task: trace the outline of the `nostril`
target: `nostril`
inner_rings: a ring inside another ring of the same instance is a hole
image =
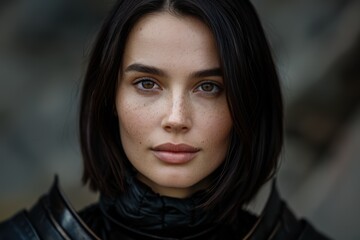
[[[174,121],[174,119],[170,119],[168,118],[164,120],[162,124],[163,129],[164,129],[169,132],[182,132],[187,131],[189,130],[191,126],[190,121],[186,119],[182,119],[181,121]]]

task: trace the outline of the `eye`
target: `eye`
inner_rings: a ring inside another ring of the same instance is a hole
[[[148,78],[142,78],[134,83],[135,87],[139,89],[140,90],[146,91],[150,91],[156,89],[160,89],[159,85],[153,80]]]
[[[219,85],[219,84],[212,82],[204,82],[197,87],[195,91],[198,91],[206,93],[215,94],[220,93],[222,89]]]

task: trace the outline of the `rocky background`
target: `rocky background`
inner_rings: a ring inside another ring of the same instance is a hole
[[[317,228],[336,239],[360,239],[360,211],[358,205],[360,201],[360,58],[360,0],[275,0],[269,1],[253,0],[269,37],[281,77],[286,107],[286,143],[281,159],[278,181],[283,196],[298,215],[310,219]],[[55,174],[59,175],[62,188],[77,209],[96,200],[97,196],[81,186],[82,163],[78,145],[77,116],[79,92],[91,44],[104,16],[112,5],[113,0],[0,0],[0,221],[10,216],[19,209],[30,207],[50,186]]]

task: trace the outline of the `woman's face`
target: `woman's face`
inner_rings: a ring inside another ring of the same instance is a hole
[[[129,160],[138,172],[138,178],[149,186],[156,192],[162,195],[182,198],[190,195],[196,191],[207,187],[209,175],[224,161],[229,143],[229,137],[232,126],[232,121],[226,99],[224,88],[224,80],[221,73],[219,58],[212,34],[205,24],[193,17],[174,16],[164,12],[145,16],[135,25],[129,35],[125,48],[116,98],[116,108],[119,121],[121,142]]]

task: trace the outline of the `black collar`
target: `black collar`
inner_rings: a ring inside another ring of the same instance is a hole
[[[29,218],[39,232],[44,232],[43,235],[50,231],[39,224],[42,220],[42,215],[46,215],[51,224],[62,237],[64,239],[83,239],[87,240],[94,239],[100,239],[86,224],[79,216],[59,188],[57,177],[48,195],[45,195],[33,209],[29,213]],[[276,230],[279,217],[281,214],[284,203],[280,200],[279,195],[274,184],[273,183],[272,191],[263,211],[258,220],[250,232],[246,235],[245,239],[266,239]],[[173,239],[171,238],[157,238],[154,236],[145,234],[144,237],[147,236],[153,239]],[[207,228],[202,234],[210,233],[215,228]],[[127,231],[131,232],[134,229],[129,228],[123,224],[119,223]],[[39,214],[40,211],[45,212],[44,214]]]

